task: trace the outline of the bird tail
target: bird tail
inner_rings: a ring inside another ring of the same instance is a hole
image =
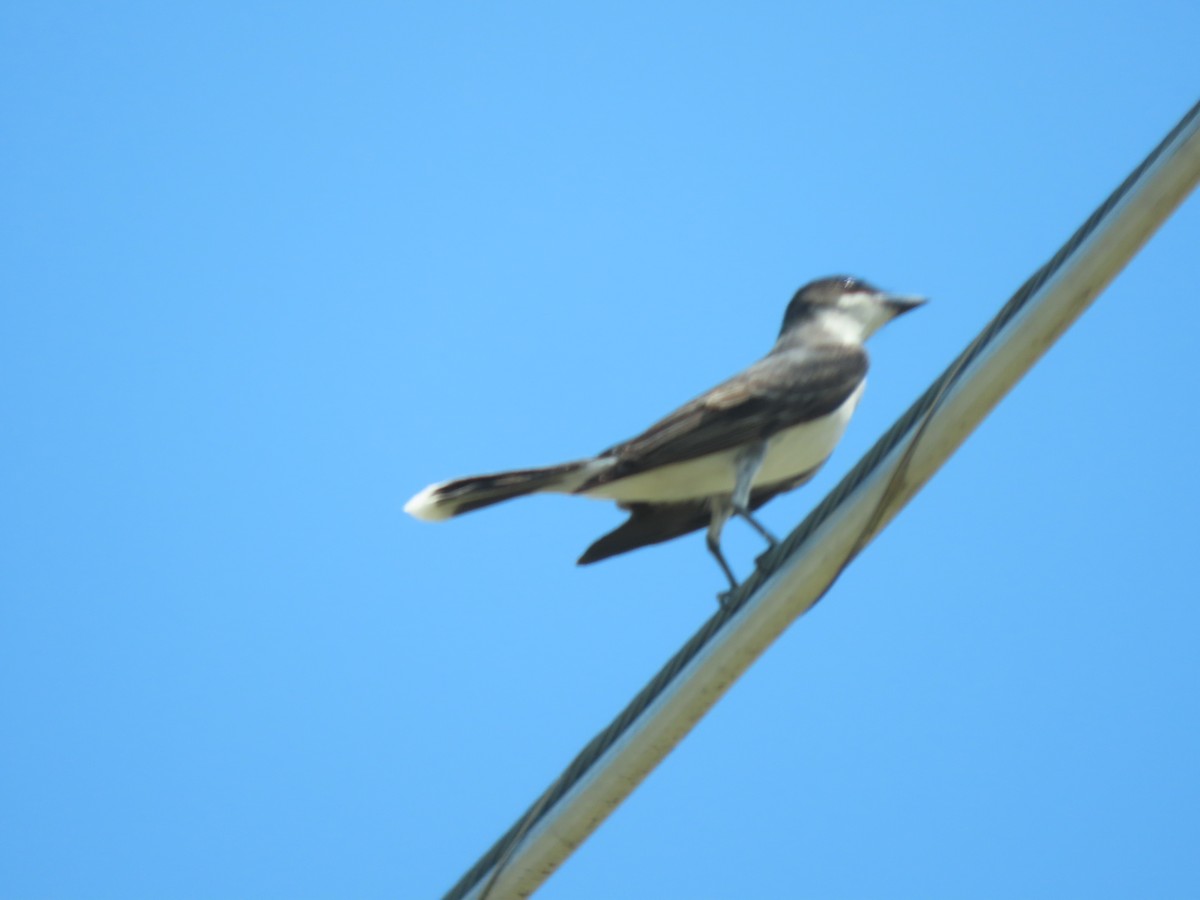
[[[528,494],[547,491],[570,492],[582,483],[592,461],[584,460],[546,467],[466,477],[428,486],[408,501],[403,510],[416,518],[428,521],[441,521],[468,512]]]

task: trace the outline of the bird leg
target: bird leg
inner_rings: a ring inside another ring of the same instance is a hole
[[[727,497],[719,496],[710,499],[711,517],[706,539],[708,549],[716,559],[730,582],[730,591],[718,594],[718,601],[725,607],[731,594],[739,586],[720,548],[720,538],[724,525],[731,516],[736,515],[746,520],[769,544],[772,548],[778,544],[777,539],[751,514],[750,501],[754,478],[761,467],[766,451],[766,441],[759,441],[744,448],[735,459],[735,483],[733,493]]]
[[[736,514],[740,516],[752,526],[769,544],[769,549],[773,549],[780,541],[756,519],[748,510],[737,510]]]
[[[749,523],[769,544],[772,549],[778,544],[778,540],[753,516],[750,507],[750,501],[754,479],[762,465],[766,452],[766,441],[760,441],[748,446],[739,453],[735,461],[735,485],[731,500],[731,514],[739,516]]]
[[[711,517],[706,536],[706,544],[710,553],[714,556],[730,583],[729,591],[719,593],[717,598],[720,605],[725,606],[730,596],[738,587],[738,583],[720,547],[720,538],[724,525],[729,518],[732,511],[729,501],[722,497],[713,497],[710,501]]]

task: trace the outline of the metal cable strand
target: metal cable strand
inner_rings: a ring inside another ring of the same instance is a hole
[[[445,900],[461,900],[495,867],[489,886],[529,830],[566,795],[601,756],[615,743],[761,585],[784,565],[788,558],[827,521],[835,509],[881,465],[885,458],[913,433],[913,437],[873,516],[830,586],[873,535],[893,491],[897,487],[926,424],[960,376],[1049,279],[1053,277],[1163,152],[1200,114],[1199,102],[1089,217],[1048,262],[1029,278],[971,343],[889,429],[839,483],[779,545],[760,558],[759,565],[721,609],[705,623],[632,700],[613,722],[590,741],[556,780],[521,817],[445,895]]]

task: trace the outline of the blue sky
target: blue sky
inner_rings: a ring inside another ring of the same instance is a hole
[[[1197,99],[1195,2],[1054,4],[612,4],[606,5],[10,4],[1,12],[0,411],[7,426],[0,450],[0,897],[427,897],[444,892],[711,613],[722,579],[697,536],[580,570],[575,556],[620,518],[609,505],[542,496],[434,527],[403,516],[402,503],[429,480],[588,455],[626,436],[766,352],[792,290],[812,277],[846,271],[934,301],[874,339],[871,385],[842,445],[815,483],[763,511],[772,528],[787,532]],[[1200,889],[1200,592],[1196,587],[1200,203],[1193,198],[870,549],[542,890],[542,897],[1193,897]],[[727,549],[743,574],[760,546],[752,533],[732,525]]]

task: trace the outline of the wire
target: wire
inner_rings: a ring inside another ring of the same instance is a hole
[[[1147,172],[1184,133],[1195,128],[1200,116],[1200,103],[1196,104],[1146,158],[1089,217],[1055,255],[1022,285],[991,321],[790,535],[760,558],[758,566],[729,599],[667,663],[608,726],[593,738],[520,819],[489,849],[446,895],[447,900],[462,900],[488,878],[480,896],[487,896],[529,833],[583,778],[721,631],[767,580],[781,570],[903,442],[908,442],[883,491],[835,574],[817,597],[818,601],[882,526],[904,487],[904,480],[929,425],[971,363],[979,359],[997,337],[1060,270]]]

